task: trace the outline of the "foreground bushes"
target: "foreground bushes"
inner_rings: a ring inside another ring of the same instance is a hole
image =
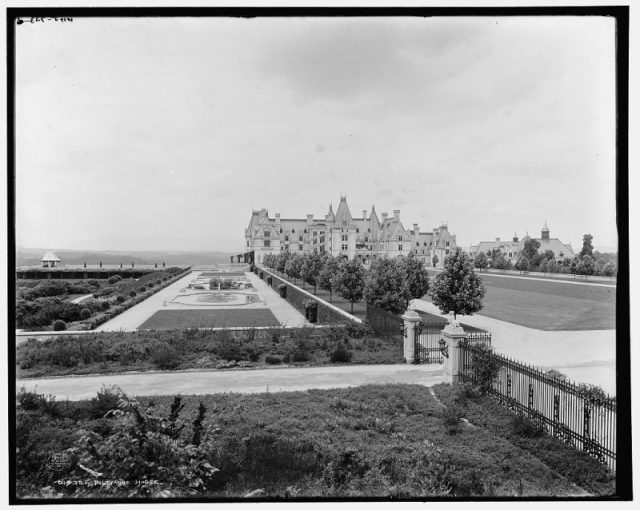
[[[566,465],[573,465],[580,456],[557,441],[544,444],[546,452],[539,452],[537,440],[525,439],[518,446],[493,427],[510,415],[507,410],[486,408],[493,421],[463,427],[451,436],[441,420],[441,406],[430,394],[428,388],[415,385],[370,386],[356,388],[254,395],[223,394],[197,397],[162,397],[132,399],[113,390],[103,389],[92,401],[56,403],[53,398],[22,391],[17,397],[17,420],[16,451],[18,496],[117,497],[175,497],[179,496],[240,497],[250,494],[266,497],[419,497],[548,496],[587,495],[578,488],[586,478],[574,478],[568,470],[566,479],[546,463],[542,455],[561,454]],[[149,485],[82,487],[61,483],[68,480],[87,479],[79,464],[103,472],[103,479],[149,480]],[[612,483],[590,487],[595,495],[612,495]],[[64,453],[68,463],[54,467],[46,459]],[[600,471],[596,462],[583,467],[593,476]],[[481,397],[473,405],[485,405]]]
[[[16,359],[20,378],[77,373],[101,373],[131,370],[203,368],[227,367],[222,362],[261,364],[293,363],[315,364],[338,363],[395,363],[403,361],[402,346],[397,340],[378,338],[364,326],[354,325],[350,327],[337,327],[318,329],[309,328],[233,331],[224,330],[208,331],[195,328],[170,331],[141,331],[132,333],[112,332],[59,337],[42,341],[32,338],[16,346]]]

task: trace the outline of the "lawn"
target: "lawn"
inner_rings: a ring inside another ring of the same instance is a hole
[[[245,327],[271,327],[281,325],[269,309],[211,309],[195,310],[191,309],[183,310],[161,310],[156,312],[143,323],[138,329],[162,329],[199,328],[214,327],[218,328]]]
[[[159,479],[159,485],[151,491],[167,491],[163,497],[189,494],[211,498],[240,498],[252,493],[256,498],[394,497],[393,498],[606,496],[614,494],[615,484],[605,468],[589,457],[548,436],[533,433],[514,419],[514,415],[487,399],[471,393],[460,400],[448,386],[431,389],[416,385],[372,385],[349,389],[281,393],[182,396],[184,407],[176,419],[168,419],[174,397],[137,398],[142,413],[137,416],[138,423],[152,424],[151,417],[162,417],[165,424],[160,432],[139,440],[121,429],[135,427],[136,420],[103,415],[119,403],[107,396],[84,402],[54,403],[22,395],[30,410],[18,408],[17,454],[19,497],[41,494],[41,487],[54,487],[48,494],[81,495],[85,497],[126,496],[130,488],[61,486],[60,480],[87,479],[88,475],[72,463],[49,470],[43,461],[67,448],[78,447],[75,454],[107,479]],[[220,471],[190,488],[175,480],[193,479],[188,473],[206,462]],[[175,459],[162,451],[184,448],[182,455],[197,455],[199,460],[184,464],[178,471]],[[177,434],[178,441],[157,441],[157,436]],[[202,427],[196,421],[200,402],[204,407]],[[132,442],[154,442],[155,447],[140,448]],[[186,454],[190,444],[198,445],[198,451]],[[82,437],[91,434],[91,444],[83,443]],[[171,459],[167,470],[160,459]],[[195,439],[196,429],[205,431]]]
[[[558,330],[592,330],[615,329],[616,288],[588,284],[580,285],[556,281],[500,277],[482,274],[487,291],[480,314],[493,318],[536,329],[553,331]],[[332,304],[350,313],[351,303],[333,293]],[[354,304],[354,316],[366,320],[366,305],[363,301]],[[329,303],[329,291],[317,287],[317,296]],[[305,289],[313,294],[313,287],[306,284]],[[301,280],[297,280],[296,284],[302,288]],[[292,278],[280,276],[293,283]],[[429,295],[422,298],[431,302]],[[434,279],[435,274],[431,272],[429,278]]]
[[[566,330],[592,330],[615,329],[616,303],[616,287],[597,286],[592,284],[585,285],[516,278],[494,277],[482,274],[482,278],[485,284],[487,291],[480,314],[493,318],[536,329],[551,331]],[[426,296],[425,300],[431,301],[430,297]]]

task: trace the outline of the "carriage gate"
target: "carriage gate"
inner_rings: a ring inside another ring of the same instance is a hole
[[[442,329],[444,325],[440,323],[431,323],[423,321],[416,325],[415,344],[414,352],[416,364],[427,363],[444,363],[444,358],[440,342]],[[466,341],[472,344],[483,344],[491,347],[491,333],[479,330],[472,332],[468,332],[465,326]]]
[[[616,424],[617,408],[615,399],[605,395],[600,391],[590,391],[573,383],[548,376],[544,372],[496,353],[484,351],[472,343],[461,341],[459,345],[460,355],[459,380],[478,383],[478,375],[474,368],[475,363],[487,356],[496,361],[500,367],[498,375],[488,390],[491,395],[514,412],[525,416],[552,435],[602,461],[614,472],[616,468]]]

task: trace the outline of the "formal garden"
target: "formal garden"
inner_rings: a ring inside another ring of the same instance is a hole
[[[124,279],[118,275],[102,280],[16,280],[16,307],[15,322],[16,328],[31,331],[90,330],[107,321],[150,296],[185,275],[190,269],[173,267],[149,273],[138,279]],[[91,296],[78,303],[73,303],[74,298],[87,295]]]
[[[104,388],[91,401],[59,402],[52,397],[22,390],[17,394],[16,467],[17,498],[265,498],[311,498],[380,497],[384,498],[549,497],[613,496],[616,478],[598,461],[543,433],[534,423],[503,408],[470,386],[369,385],[356,388],[283,393],[203,395],[129,398],[115,389]]]

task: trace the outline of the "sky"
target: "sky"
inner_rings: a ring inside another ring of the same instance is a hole
[[[264,208],[285,218],[324,217],[331,202],[335,210],[343,193],[355,217],[374,204],[378,214],[399,209],[405,228],[418,223],[421,230],[431,230],[445,221],[462,247],[498,237],[538,236],[546,220],[553,236],[579,249],[584,233],[592,234],[595,247],[617,247],[615,199],[615,23],[606,17],[392,18],[75,18],[72,23],[26,23],[16,27],[16,236],[18,246],[69,249],[242,251],[252,209]]]

